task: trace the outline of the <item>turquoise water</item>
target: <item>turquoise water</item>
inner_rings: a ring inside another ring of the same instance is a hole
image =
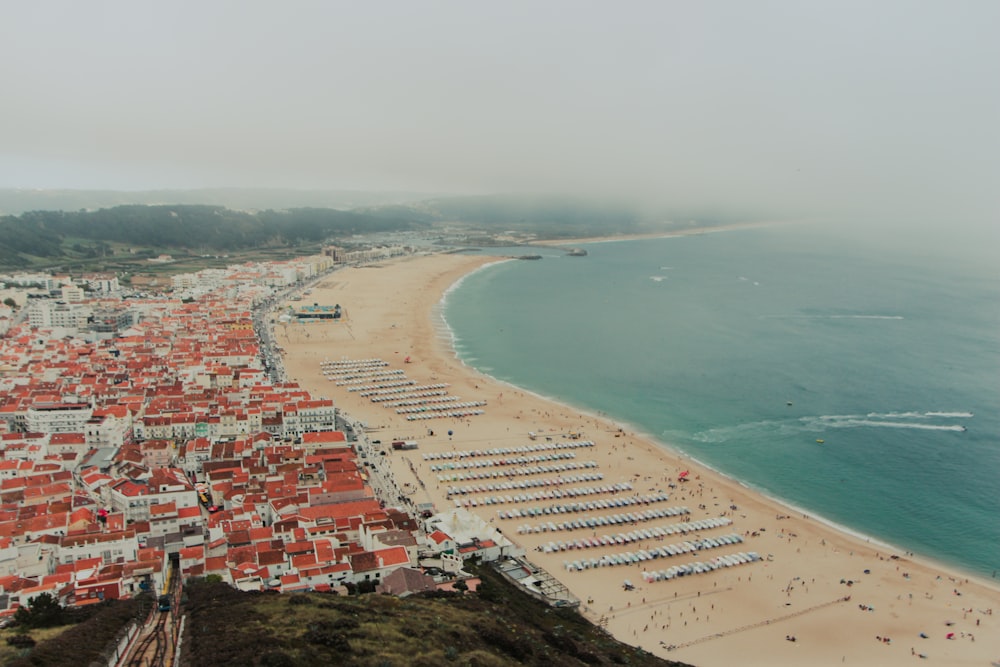
[[[447,296],[444,311],[460,358],[497,378],[629,424],[747,484],[857,532],[989,577],[1000,565],[1000,283],[990,265],[875,247],[801,228],[765,228],[666,239],[588,244],[589,257],[571,258],[549,250],[542,261],[507,261],[472,274]]]

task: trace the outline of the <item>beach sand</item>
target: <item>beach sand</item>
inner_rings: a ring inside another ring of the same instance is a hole
[[[392,477],[414,503],[433,502],[440,511],[456,506],[422,454],[569,441],[572,433],[596,446],[578,450],[575,462],[594,461],[599,467],[574,473],[602,473],[603,481],[561,485],[568,488],[629,482],[633,487],[617,497],[669,491],[669,502],[627,508],[543,517],[552,522],[661,507],[687,506],[691,520],[727,516],[733,525],[697,532],[702,538],[737,533],[745,538],[742,544],[637,564],[570,572],[564,562],[682,542],[692,535],[582,550],[543,553],[536,548],[551,541],[587,538],[676,523],[679,517],[583,530],[519,534],[519,526],[540,524],[541,518],[500,519],[497,510],[556,504],[556,500],[471,508],[525,548],[529,559],[559,579],[581,600],[580,611],[621,640],[663,657],[698,665],[894,665],[898,664],[987,665],[1000,660],[1000,589],[995,581],[971,578],[837,530],[749,490],[612,421],[547,400],[486,377],[458,361],[434,314],[444,292],[463,276],[496,258],[450,255],[407,257],[374,266],[339,270],[324,279],[308,298],[322,304],[341,304],[345,314],[339,323],[275,324],[277,341],[284,347],[286,372],[316,395],[332,398],[338,407],[373,430],[368,437],[382,440]],[[486,401],[485,414],[471,417],[412,421],[323,377],[323,360],[381,358],[419,384],[447,383],[450,393],[468,401]],[[642,572],[741,551],[756,551],[763,561],[672,580],[646,583]],[[389,442],[402,439],[419,441],[419,450],[392,453]],[[688,482],[677,482],[679,472],[689,471]],[[491,494],[469,494],[459,499],[484,497]],[[624,591],[625,579],[636,586]]]

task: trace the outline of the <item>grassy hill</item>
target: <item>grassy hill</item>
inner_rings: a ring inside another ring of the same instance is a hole
[[[371,594],[365,595],[242,593],[223,583],[198,580],[185,585],[181,609],[186,621],[178,667],[201,667],[205,665],[239,665],[243,667],[313,667],[317,665],[338,665],[348,667],[438,667],[445,665],[488,667],[516,664],[534,666],[629,665],[641,667],[684,667],[683,663],[662,660],[642,650],[621,643],[571,609],[550,607],[519,590],[490,568],[480,568],[481,585],[476,593],[433,593],[400,598]],[[18,626],[0,630],[0,664],[12,667],[75,667],[99,661],[129,620],[148,616],[152,597],[123,601],[112,601],[67,614],[70,625],[39,630]],[[7,646],[6,638],[30,636],[37,644],[27,649]]]
[[[307,208],[251,212],[237,211],[216,206],[167,205],[160,206],[128,205],[94,211],[34,211],[15,216],[0,217],[0,238],[5,239],[0,251],[0,268],[64,266],[79,264],[108,264],[178,251],[197,256],[274,248],[293,248],[308,244],[318,244],[326,239],[364,233],[425,229],[429,224],[414,214],[402,219],[381,214]]]
[[[518,591],[492,571],[484,568],[482,588],[476,594],[438,593],[399,598],[379,595],[343,596],[316,593],[285,595],[240,593],[221,583],[201,583],[188,587],[185,608],[188,618],[181,666],[216,665],[259,665],[263,667],[291,667],[331,664],[362,667],[438,667],[449,664],[488,667],[514,664],[548,666],[609,665],[678,665],[617,641],[571,609],[555,609]]]

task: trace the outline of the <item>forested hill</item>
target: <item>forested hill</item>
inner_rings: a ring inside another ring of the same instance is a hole
[[[30,264],[32,258],[60,258],[66,251],[67,243],[125,244],[145,248],[202,250],[216,252],[226,252],[258,247],[284,246],[319,242],[331,237],[370,232],[421,229],[429,226],[429,219],[415,211],[407,211],[404,218],[393,212],[356,212],[327,209],[303,208],[280,211],[240,212],[217,206],[185,205],[144,206],[128,205],[94,211],[34,211],[0,218],[0,264],[7,266],[24,266]]]
[[[490,195],[430,199],[412,203],[399,203],[346,210],[327,208],[298,208],[251,211],[235,210],[218,205],[124,205],[96,210],[58,211],[31,211],[0,218],[0,269],[48,266],[78,266],[89,261],[121,256],[130,253],[203,255],[292,248],[378,232],[430,230],[435,223],[455,224],[490,234],[512,230],[541,239],[552,239],[644,233],[734,223],[734,217],[711,210],[689,211],[645,210],[630,201],[548,195]]]

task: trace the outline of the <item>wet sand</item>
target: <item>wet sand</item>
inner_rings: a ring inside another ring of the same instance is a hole
[[[565,583],[581,601],[581,612],[623,641],[643,647],[657,655],[698,665],[813,664],[894,665],[898,664],[987,665],[1000,659],[1000,590],[996,581],[975,579],[839,531],[747,489],[610,420],[549,401],[482,375],[458,361],[434,314],[443,293],[461,277],[496,258],[447,255],[402,258],[371,267],[338,270],[313,290],[310,300],[344,307],[344,319],[336,323],[276,324],[276,339],[284,348],[287,374],[373,429],[369,437],[383,441],[394,479],[413,503],[434,502],[439,511],[476,498],[473,510],[527,550],[527,557]],[[414,421],[323,377],[323,360],[381,358],[419,385],[446,383],[448,392],[468,402],[486,402],[483,415]],[[570,450],[576,455],[562,463],[596,463],[596,468],[508,477],[509,466],[455,471],[451,473],[497,472],[497,479],[441,482],[423,455],[433,453],[593,440],[595,446]],[[483,498],[515,494],[512,490],[448,495],[448,486],[470,486],[549,478],[551,486],[526,489],[520,493],[624,484],[630,489],[576,498],[484,505]],[[736,533],[743,543],[629,565],[567,572],[564,563]],[[538,550],[551,541],[579,540],[720,516],[733,522],[727,526],[627,544],[547,553]],[[527,526],[686,505],[691,515],[569,531],[519,533]],[[666,491],[670,499],[623,508],[502,520],[497,511],[649,495]],[[646,582],[642,572],[749,550],[762,555],[762,561],[666,581]],[[392,453],[391,440],[417,440],[419,450]],[[558,483],[559,477],[599,473],[601,481]],[[688,482],[677,481],[682,471],[689,471]],[[623,589],[627,579],[635,589]]]

